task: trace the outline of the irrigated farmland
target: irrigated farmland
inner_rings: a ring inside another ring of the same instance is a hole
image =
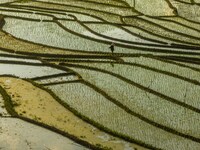
[[[200,150],[200,17],[200,0],[195,0],[0,0],[0,149],[5,150],[128,150]]]

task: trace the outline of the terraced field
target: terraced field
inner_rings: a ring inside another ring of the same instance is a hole
[[[99,1],[95,0],[0,0],[0,7],[0,142],[0,149],[11,150],[45,149],[50,150],[84,150],[88,149],[103,150],[144,150],[148,149],[161,150],[200,150],[200,39],[200,21],[199,16],[200,0],[103,0]],[[114,54],[109,49],[111,43],[114,43]]]

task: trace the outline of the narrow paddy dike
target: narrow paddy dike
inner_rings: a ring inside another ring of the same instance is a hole
[[[161,150],[200,150],[200,145],[200,117],[200,94],[200,35],[200,20],[199,16],[200,0],[153,0],[106,0],[1,0],[0,5],[0,149],[34,149],[83,150],[87,149],[102,150],[141,150],[146,149]],[[109,48],[112,41],[115,45],[113,54]],[[61,137],[56,141],[56,137]]]
[[[43,89],[40,88],[34,84],[25,80],[13,77],[0,77],[0,84],[4,89],[3,91],[7,93],[7,98],[11,100],[11,101],[5,99],[6,103],[10,103],[7,109],[11,110],[9,112],[16,117],[34,124],[45,127],[49,129],[57,132],[65,136],[70,138],[79,143],[93,149],[113,149],[118,150],[125,149],[132,149],[136,148],[141,150],[145,149],[135,144],[129,143],[119,138],[110,135],[85,122],[76,116],[55,100],[57,99],[53,96]]]

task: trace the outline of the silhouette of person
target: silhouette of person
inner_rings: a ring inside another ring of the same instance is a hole
[[[109,48],[110,48],[110,49],[113,55],[114,51],[114,46],[115,46],[113,42],[112,42]]]

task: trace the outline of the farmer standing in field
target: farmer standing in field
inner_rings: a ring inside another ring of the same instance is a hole
[[[112,55],[114,51],[114,46],[115,46],[113,42],[112,42],[109,48],[111,49]]]

